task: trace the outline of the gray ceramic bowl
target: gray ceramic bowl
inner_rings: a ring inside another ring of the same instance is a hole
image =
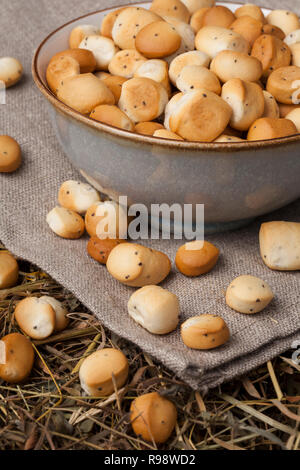
[[[33,61],[33,76],[36,84],[47,100],[53,127],[65,153],[86,179],[104,193],[114,199],[121,195],[127,195],[130,203],[144,203],[149,209],[151,204],[167,203],[194,204],[205,204],[205,215],[206,227],[209,232],[239,227],[256,217],[282,207],[300,197],[300,135],[266,141],[239,143],[206,143],[173,141],[139,135],[96,122],[61,103],[49,90],[45,79],[47,65],[54,54],[68,48],[68,35],[75,26],[85,23],[99,25],[104,15],[117,7],[110,10],[100,11],[84,16],[61,27],[48,36],[38,48]],[[223,3],[234,10],[241,5],[234,3]],[[138,4],[147,8],[149,3]]]

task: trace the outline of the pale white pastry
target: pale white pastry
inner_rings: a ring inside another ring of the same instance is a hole
[[[98,27],[94,25],[84,24],[74,27],[70,34],[69,39],[69,47],[72,49],[78,48],[80,44],[86,36],[87,37],[93,35],[100,35],[100,31]]]
[[[20,61],[12,57],[0,57],[0,81],[4,82],[6,89],[16,84],[22,78],[23,70],[22,63],[21,65]]]
[[[97,70],[108,70],[109,64],[119,49],[110,38],[98,35],[91,35],[85,37],[80,44],[79,48],[91,51],[96,59],[96,66]]]
[[[48,301],[35,297],[27,297],[18,303],[15,310],[15,317],[16,321],[22,330],[30,337],[37,340],[41,340],[49,337],[55,331],[56,316],[55,311]]]
[[[45,302],[49,304],[53,309],[55,313],[55,331],[60,332],[58,331],[62,331],[68,326],[69,322],[69,318],[67,317],[68,313],[67,309],[64,307],[62,303],[53,297],[49,296],[43,296],[39,299],[41,302]]]
[[[166,61],[158,59],[151,59],[141,64],[134,74],[135,79],[138,77],[149,78],[163,85],[167,92],[170,97],[171,93],[171,88],[169,78],[168,69],[168,65]]]
[[[57,207],[48,213],[47,218],[47,222],[51,230],[57,235],[63,238],[70,239],[79,239],[83,234],[85,229],[85,225],[83,220],[80,215],[75,212],[65,208]]]
[[[232,108],[232,114],[230,122],[230,126],[235,129],[241,131],[248,130],[253,123],[255,121],[260,118],[263,114],[265,106],[265,102],[263,92],[258,84],[238,79],[231,79],[223,85],[221,98]]]
[[[100,197],[98,191],[94,189],[91,185],[77,181],[73,180],[69,180],[62,184],[59,190],[58,196],[58,200],[61,206],[65,208],[76,212],[80,214],[84,214],[93,204],[100,201]]]
[[[179,302],[177,296],[167,290],[155,285],[156,286],[146,286],[136,291],[131,297],[128,303],[128,312],[132,319],[152,334],[162,335],[170,333],[176,329],[179,321]]]
[[[254,314],[260,312],[268,306],[273,299],[274,295],[268,283],[257,277],[249,275],[243,275],[236,278],[229,286],[226,293],[226,302],[229,307],[238,312],[246,314]]]
[[[275,221],[262,224],[259,235],[261,256],[265,264],[271,269],[281,271],[289,271],[300,270],[300,223],[279,221]]]

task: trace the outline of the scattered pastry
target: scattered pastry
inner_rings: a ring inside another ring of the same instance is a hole
[[[20,81],[22,77],[23,72],[23,68],[21,63],[17,59],[10,57],[2,57],[0,60],[0,82],[4,82],[6,89],[14,85]]]
[[[300,223],[277,221],[262,224],[259,235],[261,256],[265,264],[271,269],[281,271],[289,271],[300,270]]]
[[[171,269],[171,263],[167,255],[163,253],[141,245],[130,243],[123,243],[114,248],[110,254],[107,261],[107,268],[109,272],[115,279],[124,284],[133,287],[141,287],[160,284],[168,275]]]
[[[225,344],[230,339],[230,332],[227,325],[223,319],[215,315],[204,314],[202,315],[190,318],[181,325],[181,336],[184,344],[190,348],[200,350],[208,350],[217,348]]]
[[[42,340],[49,337],[55,331],[56,319],[56,315],[55,311],[49,302],[50,301],[34,297],[27,297],[18,303],[15,309],[15,313],[14,313],[16,321],[21,329],[25,333],[31,338],[38,340]]]
[[[125,240],[115,239],[108,239],[102,240],[97,237],[91,237],[88,243],[87,248],[88,253],[93,259],[97,261],[101,264],[106,265],[108,257],[114,248],[121,243],[125,243]]]
[[[85,230],[85,225],[83,220],[80,215],[75,212],[65,208],[61,207],[55,207],[47,216],[47,222],[51,230],[57,235],[63,238],[68,239],[79,239],[83,234]]]
[[[196,277],[207,273],[211,271],[215,266],[219,258],[219,249],[212,244],[206,241],[193,241],[181,246],[177,252],[175,261],[178,269],[181,273],[189,277]]]
[[[274,295],[269,285],[264,281],[256,277],[249,275],[242,275],[244,276],[237,277],[229,286],[226,293],[226,302],[229,307],[238,312],[245,314],[252,314],[259,313],[267,307],[273,299]]]
[[[19,269],[18,264],[14,257],[9,253],[0,250],[0,290],[9,288],[15,286],[17,283],[19,275]]]
[[[91,185],[77,181],[70,180],[63,183],[59,190],[58,196],[58,200],[61,206],[65,208],[78,213],[79,214],[85,214],[90,207],[95,203],[100,202],[100,198],[99,194]]]
[[[176,329],[179,321],[179,315],[180,311],[179,302],[177,296],[167,290],[155,285],[150,285],[137,290],[131,297],[128,304],[128,312],[131,318],[148,331],[153,334],[160,335],[168,334]]]
[[[145,441],[158,443],[163,443],[167,441],[171,435],[175,427],[177,419],[177,411],[175,405],[167,399],[161,396],[157,392],[153,392],[140,396],[133,401],[130,410],[130,414],[131,424],[134,432],[137,436],[141,436]]]
[[[21,166],[22,160],[21,150],[20,146],[16,141],[16,140],[9,136],[5,135],[0,135],[0,173],[11,173],[17,170]]]
[[[24,335],[17,333],[13,333],[3,337],[0,341],[0,378],[8,383],[15,384],[21,383],[28,378],[33,367],[34,361],[34,350],[29,340]]]
[[[124,209],[114,201],[106,201],[104,202],[97,202],[90,207],[86,213],[85,218],[85,226],[86,230],[91,237],[95,237],[102,239],[112,238],[113,239],[120,238],[122,239],[126,237],[128,226],[128,219]]]
[[[113,394],[116,390],[121,388],[127,381],[129,369],[128,361],[122,352],[116,349],[110,348],[99,350],[85,359],[82,364],[79,372],[79,376],[82,388],[89,396],[98,397],[104,397]]]

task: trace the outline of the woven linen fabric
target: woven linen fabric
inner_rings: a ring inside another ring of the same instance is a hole
[[[64,180],[81,178],[62,151],[55,136],[48,117],[46,102],[34,85],[31,75],[31,62],[34,51],[43,39],[53,30],[72,19],[96,10],[130,2],[118,0],[85,1],[73,0],[0,0],[1,6],[0,26],[1,34],[1,56],[11,56],[19,58],[24,65],[25,75],[21,83],[7,91],[7,105],[0,105],[0,133],[13,136],[22,146],[24,162],[20,170],[10,175],[0,175],[0,239],[12,253],[37,265],[77,296],[79,300],[93,312],[104,325],[119,335],[139,345],[142,349],[156,358],[193,387],[203,391],[241,375],[288,349],[296,339],[300,339],[299,285],[300,272],[288,273],[273,272],[264,265],[259,254],[258,233],[261,222],[267,220],[287,220],[300,222],[300,200],[282,210],[261,219],[244,229],[235,232],[215,235],[207,238],[221,249],[222,256],[217,266],[210,274],[194,279],[187,278],[173,270],[162,286],[179,295],[181,307],[181,320],[203,313],[219,314],[226,320],[232,333],[231,341],[221,348],[207,352],[194,351],[185,347],[181,340],[179,330],[164,337],[151,335],[131,320],[127,312],[127,302],[134,290],[120,284],[109,275],[105,267],[101,267],[86,254],[87,237],[77,241],[63,240],[53,234],[46,224],[46,215],[57,203],[57,193],[60,185]],[[252,316],[238,314],[226,307],[224,295],[226,288],[235,277],[242,274],[251,274],[262,278],[270,284],[276,295],[270,307],[260,314]],[[154,241],[150,246],[165,252],[173,261],[180,242],[171,241]],[[269,0],[267,4],[271,8],[288,8],[300,11],[299,1]]]

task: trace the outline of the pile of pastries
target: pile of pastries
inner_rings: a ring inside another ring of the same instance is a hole
[[[153,0],[148,10],[141,7],[127,6],[108,13],[99,26],[83,24],[73,29],[69,37],[69,49],[58,53],[51,60],[47,69],[47,80],[49,87],[59,100],[74,110],[102,123],[139,134],[181,141],[214,142],[236,142],[264,140],[296,135],[300,132],[299,87],[300,73],[300,24],[298,16],[294,12],[283,10],[273,10],[266,18],[259,6],[247,4],[233,11],[227,7],[215,4],[215,0]]]

